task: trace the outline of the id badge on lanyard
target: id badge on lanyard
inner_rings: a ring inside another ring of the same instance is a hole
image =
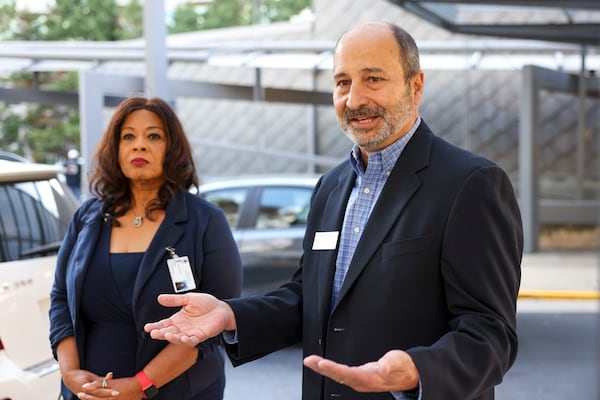
[[[179,256],[175,253],[175,249],[167,246],[166,250],[170,253],[170,257],[167,261],[167,263],[174,291],[178,293],[192,290],[196,288],[196,284],[194,278],[189,261],[188,256]]]

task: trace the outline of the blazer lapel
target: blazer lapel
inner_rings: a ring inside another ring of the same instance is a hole
[[[383,242],[388,233],[396,223],[402,211],[406,206],[415,192],[420,188],[421,182],[416,173],[428,165],[432,139],[431,133],[424,122],[409,142],[396,163],[368,220],[351,262],[343,284],[338,297],[338,304],[345,295],[364,269]]]
[[[343,171],[338,178],[338,184],[331,192],[324,207],[324,214],[328,219],[321,226],[330,227],[328,230],[341,232],[346,205],[348,199],[356,178],[355,173],[349,165]],[[330,311],[330,303],[332,292],[332,287],[336,264],[337,251],[327,251],[319,255],[318,269],[320,268],[319,274],[320,278],[318,281],[319,287],[318,293],[321,298],[318,303],[322,308],[320,311],[325,315],[329,315]]]
[[[185,231],[177,224],[188,220],[186,202],[182,192],[178,191],[167,206],[165,217],[144,255],[135,281],[133,293],[133,303],[135,308],[141,291],[146,283],[157,268],[167,268],[165,255],[167,255],[166,247],[174,247],[177,252],[177,243],[183,235]],[[178,254],[182,256],[186,254]]]

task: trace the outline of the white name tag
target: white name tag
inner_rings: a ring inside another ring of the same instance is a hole
[[[173,286],[175,292],[178,293],[195,289],[196,287],[195,281],[192,273],[190,264],[187,256],[168,259],[167,262]]]
[[[337,246],[337,242],[339,234],[339,231],[330,231],[328,232],[316,232],[313,243],[312,250],[335,250]]]

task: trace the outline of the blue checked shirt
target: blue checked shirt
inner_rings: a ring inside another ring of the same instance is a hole
[[[336,268],[333,285],[331,307],[333,309],[356,248],[371,213],[391,172],[404,148],[420,124],[422,118],[418,117],[416,121],[409,131],[397,141],[379,152],[370,153],[367,167],[362,160],[358,146],[354,146],[351,152],[350,159],[351,164],[356,173],[356,180],[347,204],[344,218],[336,263]],[[391,392],[396,400],[410,399],[402,392]],[[420,385],[419,386],[419,398],[421,398]]]
[[[368,163],[366,167],[360,156],[360,149],[355,145],[351,151],[350,160],[352,167],[356,173],[356,180],[347,204],[344,218],[336,263],[336,272],[334,278],[331,307],[333,308],[354,253],[372,210],[380,195],[387,178],[391,173],[401,153],[421,122],[421,118],[419,116],[411,129],[398,140],[381,151],[369,154]]]

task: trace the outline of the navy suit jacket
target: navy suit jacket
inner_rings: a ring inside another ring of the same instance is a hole
[[[302,339],[304,357],[314,353],[347,365],[358,365],[377,360],[390,350],[401,349],[409,353],[419,370],[423,400],[493,399],[495,388],[514,361],[517,351],[516,302],[520,281],[520,264],[522,253],[522,230],[519,210],[512,186],[506,174],[493,163],[448,143],[433,134],[423,121],[405,148],[387,181],[362,234],[336,304],[330,303],[337,250],[312,250],[316,232],[341,231],[347,201],[356,177],[349,163],[345,162],[323,175],[314,191],[300,266],[292,281],[265,297],[230,301],[237,318],[238,344],[227,347],[232,361],[239,365]],[[304,368],[303,374],[303,399],[393,399],[391,393],[359,393]]]
[[[188,256],[197,287],[195,291],[211,293],[219,298],[231,298],[240,296],[242,274],[240,257],[228,224],[223,213],[219,208],[192,194],[179,190],[168,203],[165,217],[144,256],[134,285],[132,305],[138,336],[136,367],[140,370],[169,343],[164,341],[154,340],[143,329],[145,323],[169,317],[174,311],[157,303],[157,294],[174,292],[166,262],[168,258],[167,246],[173,247],[179,256]],[[104,222],[101,212],[102,202],[96,198],[86,201],[74,215],[59,252],[54,283],[51,293],[50,325],[50,341],[54,353],[59,342],[70,335],[75,337],[81,362],[85,360],[84,348],[85,336],[79,317],[79,306],[83,279]],[[159,390],[159,399],[185,399],[202,390],[224,374],[223,355],[210,346],[200,346],[199,361],[187,371]],[[70,396],[67,389],[63,387],[63,393]]]

